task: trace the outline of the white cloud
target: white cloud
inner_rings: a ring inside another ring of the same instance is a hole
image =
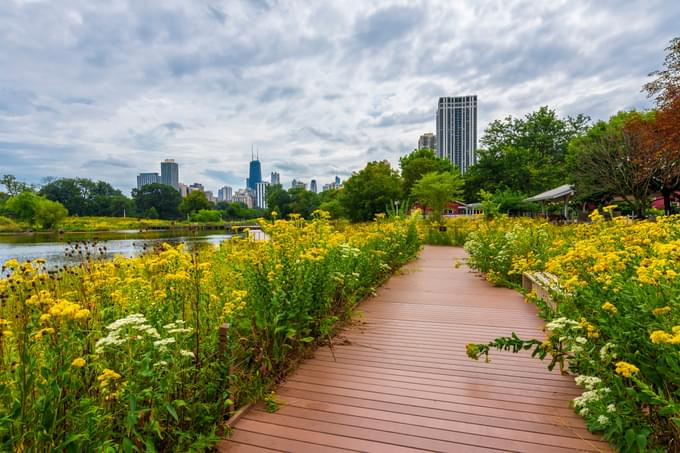
[[[281,170],[283,180],[316,178],[321,184],[337,173],[344,178],[370,160],[387,158],[396,165],[399,156],[415,146],[419,134],[433,130],[437,97],[477,93],[479,97],[479,136],[488,121],[509,115],[522,115],[546,103],[562,114],[584,113],[600,119],[626,108],[650,106],[640,89],[648,73],[662,65],[665,47],[680,22],[680,4],[674,1],[528,2],[489,1],[469,3],[443,1],[372,1],[353,5],[343,2],[264,1],[252,2],[167,0],[162,2],[66,0],[62,2],[3,2],[0,12],[0,173],[12,173],[36,183],[43,176],[80,176],[107,180],[126,190],[134,185],[136,171],[159,171],[159,160],[172,157],[181,163],[180,176],[184,182],[200,181],[213,191],[224,184],[239,185],[245,182],[251,145],[259,146],[264,174]]]

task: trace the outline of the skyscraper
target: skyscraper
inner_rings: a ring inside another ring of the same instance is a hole
[[[310,191],[314,193],[317,193],[317,181],[314,179],[313,178],[310,182]]]
[[[432,133],[425,133],[419,137],[418,144],[418,149],[427,149],[436,150],[437,148],[436,136]]]
[[[270,181],[272,185],[280,185],[280,173],[278,172],[271,172],[271,181]]]
[[[268,182],[259,182],[256,187],[256,198],[255,203],[257,208],[266,209],[267,207],[266,194],[267,190]]]
[[[218,190],[218,197],[219,201],[223,201],[230,202],[232,201],[232,198],[233,190],[231,186],[225,186]]]
[[[439,157],[447,159],[459,168],[463,175],[468,168],[476,163],[477,127],[477,95],[456,97],[439,97],[436,121],[437,125],[436,135],[437,141],[437,152]]]
[[[246,181],[247,181],[247,188],[250,190],[255,191],[258,183],[262,182],[261,165],[259,158],[255,158],[251,154],[251,160],[249,168],[249,176]]]
[[[139,190],[142,186],[150,184],[159,183],[160,181],[160,177],[158,173],[140,173],[137,177],[137,187]]]
[[[179,167],[177,163],[172,159],[167,159],[161,162],[161,177],[160,181],[162,184],[169,185],[179,190]]]

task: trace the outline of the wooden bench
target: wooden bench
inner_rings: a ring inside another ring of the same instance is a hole
[[[558,278],[554,274],[543,272],[524,272],[522,275],[522,287],[530,292],[533,291],[537,297],[545,301],[548,306],[554,311],[556,311],[556,304],[550,293],[556,291],[562,292],[558,282]]]

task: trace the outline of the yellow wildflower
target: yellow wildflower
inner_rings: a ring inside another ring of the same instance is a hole
[[[616,306],[609,302],[605,302],[601,307],[603,310],[608,311],[613,314],[616,314],[618,310],[617,310]]]
[[[657,308],[652,311],[653,315],[657,316],[665,314],[671,311],[671,307],[667,306],[663,306],[665,307]]]
[[[74,359],[71,364],[71,366],[76,368],[80,368],[86,365],[86,361],[81,357]]]
[[[636,366],[629,363],[622,361],[616,362],[616,373],[625,377],[630,377],[640,371]]]
[[[669,343],[673,340],[673,336],[664,331],[660,330],[655,330],[657,331],[653,331],[650,335],[650,339],[653,343],[658,344]]]

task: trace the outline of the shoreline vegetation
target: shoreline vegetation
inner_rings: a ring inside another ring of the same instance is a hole
[[[270,390],[311,347],[329,342],[336,328],[350,318],[353,308],[403,265],[415,257],[421,246],[416,218],[388,219],[378,215],[374,222],[362,224],[330,223],[325,212],[317,212],[309,222],[301,219],[260,221],[269,241],[233,238],[213,249],[190,253],[183,248],[166,245],[137,258],[86,259],[80,264],[58,272],[46,271],[44,259],[21,263],[13,259],[3,263],[0,294],[0,449],[10,451],[142,451],[181,451],[210,449],[218,439],[231,410],[257,399],[274,400]],[[227,333],[220,336],[220,326],[229,325]]]
[[[153,231],[190,230],[194,229],[203,230],[219,230],[228,227],[236,227],[253,225],[258,223],[257,219],[213,222],[196,222],[184,220],[170,220],[150,219],[127,217],[128,218],[99,216],[81,217],[72,216],[65,219],[59,224],[58,228],[45,229],[37,228],[26,223],[18,222],[5,217],[0,217],[0,234],[50,234],[73,233],[114,232],[125,230],[136,230],[140,232]]]

